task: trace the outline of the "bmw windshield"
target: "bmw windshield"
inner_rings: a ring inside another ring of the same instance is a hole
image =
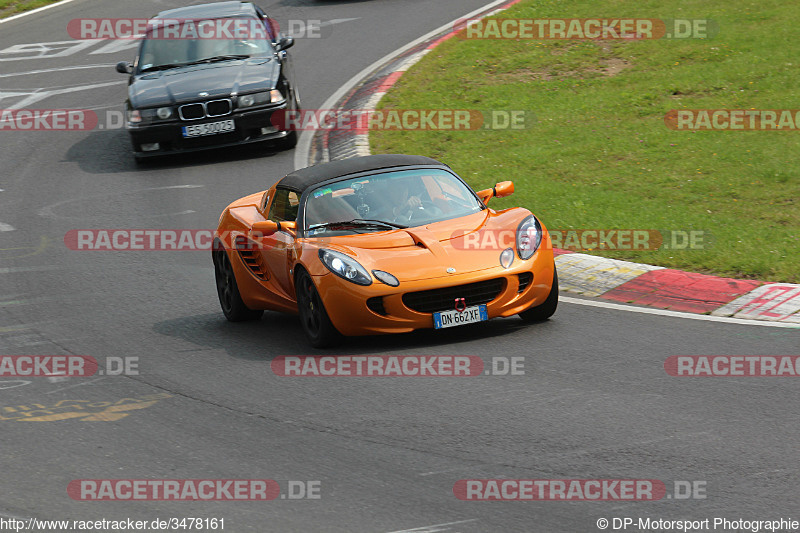
[[[241,59],[254,56],[272,55],[274,49],[267,37],[267,31],[259,19],[239,19],[175,20],[172,24],[158,25],[154,23],[159,19],[153,20],[140,50],[139,72],[162,70],[196,64]],[[233,31],[225,24],[234,23],[241,24],[246,21],[247,31],[239,32]]]

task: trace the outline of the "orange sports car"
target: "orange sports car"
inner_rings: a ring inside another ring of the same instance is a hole
[[[264,309],[299,314],[303,329],[314,347],[332,346],[343,336],[404,332],[425,328],[445,328],[518,314],[524,321],[544,321],[555,312],[558,301],[558,284],[551,242],[546,228],[528,210],[520,207],[495,211],[485,205],[491,198],[513,194],[514,185],[510,180],[476,193],[444,163],[426,157],[407,155],[374,155],[321,164],[295,171],[265,191],[244,197],[230,204],[221,215],[213,253],[216,283],[222,310],[229,321],[260,319]]]

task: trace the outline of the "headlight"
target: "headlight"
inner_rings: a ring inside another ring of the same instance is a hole
[[[327,268],[335,274],[355,284],[367,286],[372,284],[372,280],[367,270],[354,259],[346,254],[329,250],[321,249],[319,252],[320,259]]]
[[[522,260],[530,259],[541,244],[542,236],[542,230],[539,221],[532,215],[522,221],[517,228],[516,239],[517,253]]]
[[[238,101],[238,107],[243,108],[266,104],[267,103],[277,103],[284,100],[282,93],[276,89],[272,89],[274,90],[248,94],[239,96]]]
[[[139,109],[128,110],[127,114],[128,122],[131,124],[147,124],[152,122],[153,120],[158,119],[165,120],[171,118],[173,113],[172,108],[168,107],[155,108],[138,110]]]

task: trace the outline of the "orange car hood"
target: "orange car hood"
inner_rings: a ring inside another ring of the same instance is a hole
[[[493,246],[483,249],[467,249],[463,236],[479,231],[515,231],[518,224],[529,212],[521,209],[511,209],[501,212],[486,210],[456,219],[413,228],[368,234],[334,237],[327,239],[319,239],[319,245],[340,250],[353,256],[369,270],[376,269],[391,273],[401,281],[410,281],[448,276],[447,268],[451,268],[461,274],[499,266],[500,247]]]

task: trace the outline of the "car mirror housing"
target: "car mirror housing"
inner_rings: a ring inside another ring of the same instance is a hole
[[[252,233],[259,233],[263,235],[270,235],[280,231],[284,231],[292,233],[296,230],[296,221],[288,221],[278,222],[270,220],[255,222],[252,227]]]
[[[276,46],[278,51],[282,51],[287,49],[293,46],[295,42],[293,38],[285,36],[281,36],[278,41]]]
[[[116,64],[115,68],[118,73],[126,74],[130,74],[132,72],[132,68],[130,63],[125,61],[121,61]]]
[[[499,198],[509,196],[514,193],[514,185],[512,181],[504,181],[496,184],[493,188],[481,190],[476,193],[483,202],[486,205],[490,199],[497,196]]]
[[[494,196],[500,198],[509,196],[514,193],[514,185],[512,181],[504,181],[496,184],[494,188]]]

